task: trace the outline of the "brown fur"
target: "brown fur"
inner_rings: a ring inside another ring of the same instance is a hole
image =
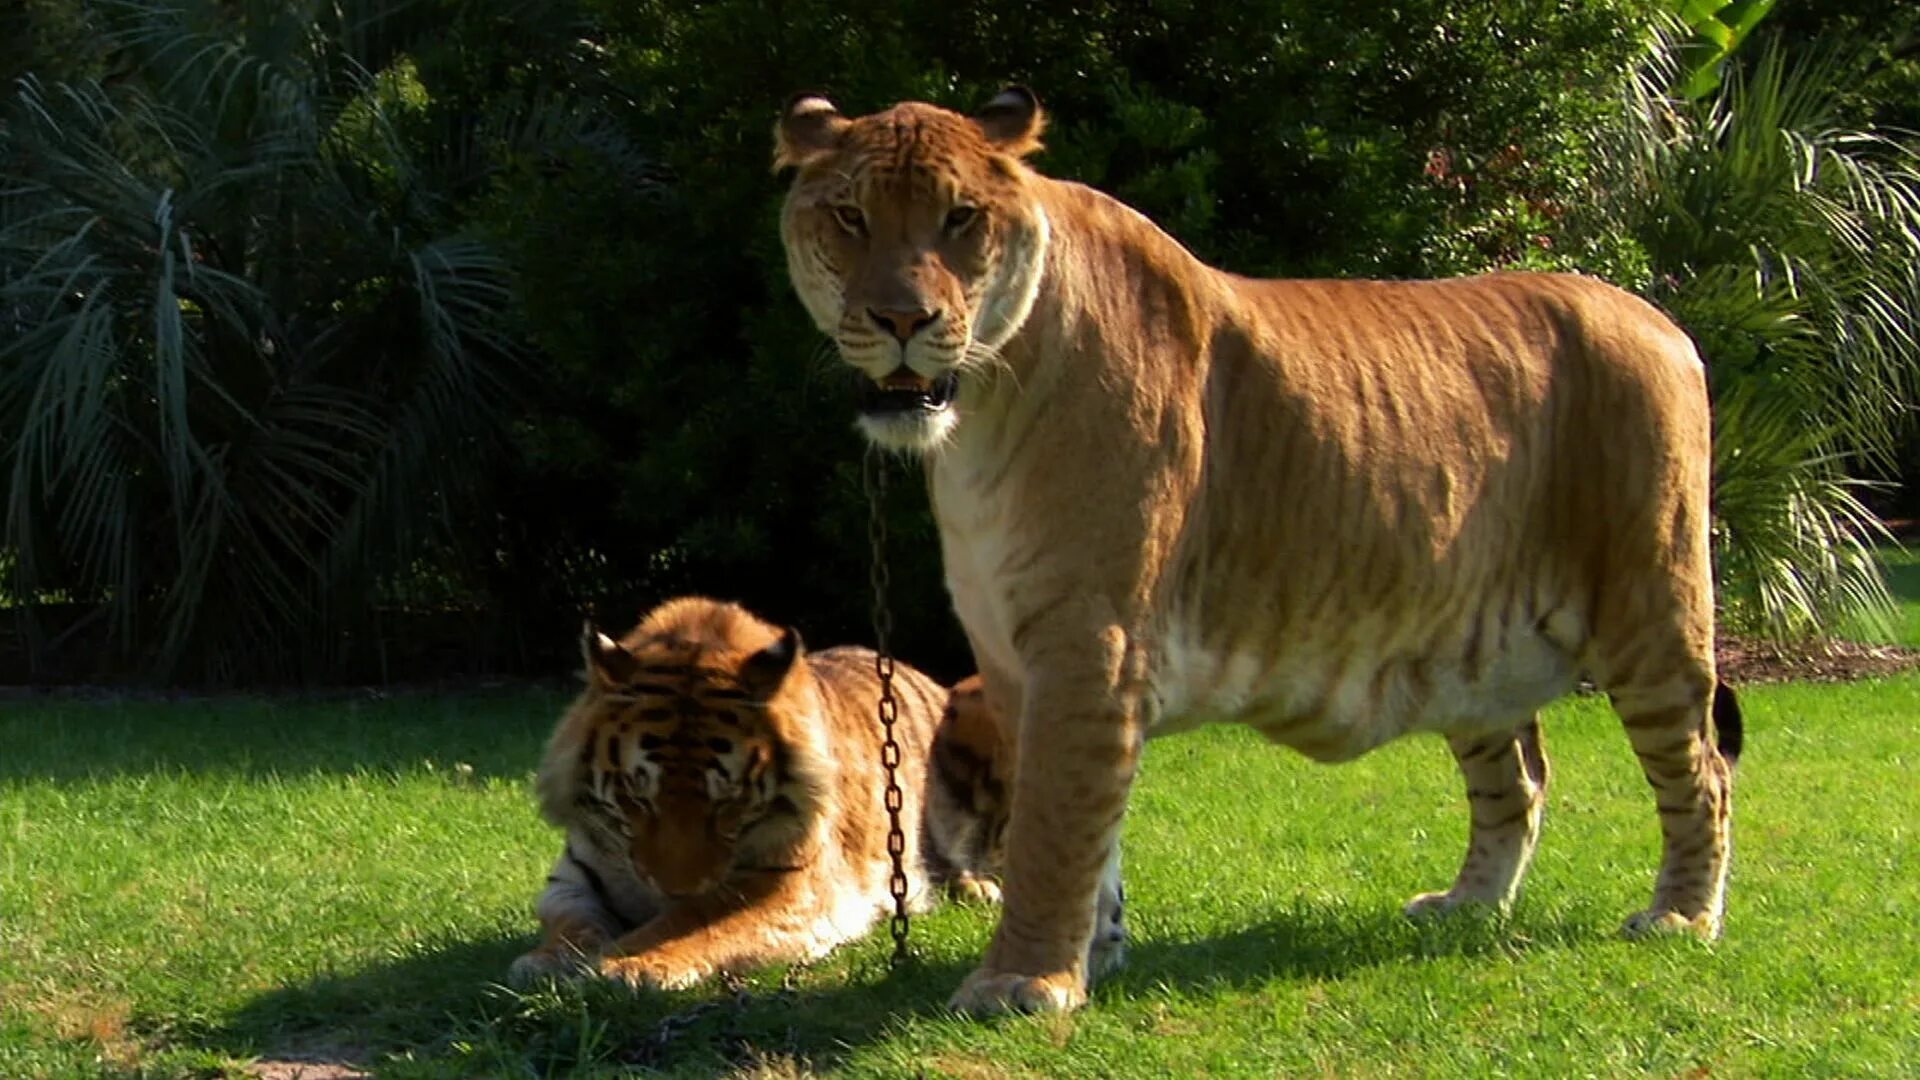
[[[544,816],[567,830],[567,843],[539,903],[544,942],[514,963],[515,982],[593,971],[637,986],[682,987],[711,975],[812,958],[865,933],[891,907],[878,683],[872,652],[849,647],[806,654],[796,633],[771,626],[735,605],[684,597],[661,605],[618,643],[589,627],[583,639],[588,685],[558,723],[539,773],[537,789]],[[917,909],[930,903],[929,884],[945,879],[962,892],[985,870],[970,851],[947,847],[946,840],[979,828],[964,801],[941,792],[931,806],[928,761],[948,695],[924,675],[902,663],[894,672],[910,902]]]
[[[852,120],[806,98],[777,130],[776,162],[796,169],[781,225],[795,289],[850,365],[887,387],[959,385],[951,406],[866,411],[860,423],[876,442],[923,453],[951,593],[992,699],[1018,721],[1001,924],[980,968],[960,988],[955,1005],[980,1011],[1076,1007],[1119,934],[1118,832],[1143,737],[1213,720],[1239,720],[1320,761],[1344,761],[1409,731],[1447,736],[1469,788],[1470,851],[1452,888],[1413,899],[1410,912],[1512,900],[1534,846],[1547,774],[1534,714],[1586,675],[1611,695],[1656,795],[1666,845],[1651,904],[1627,929],[1720,930],[1732,774],[1711,737],[1713,595],[1708,553],[1709,416],[1702,366],[1685,334],[1639,298],[1581,276],[1506,274],[1439,282],[1255,281],[1208,268],[1137,212],[1088,187],[1043,177],[1020,159],[1037,145],[1040,109],[1026,92],[1011,89],[975,119],[916,102]]]

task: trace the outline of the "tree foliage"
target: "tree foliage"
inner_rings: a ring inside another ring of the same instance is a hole
[[[444,530],[440,509],[459,505],[472,489],[469,470],[497,439],[514,349],[498,318],[510,298],[507,266],[452,218],[401,129],[411,92],[403,68],[375,66],[398,47],[372,5],[192,5],[102,4],[120,79],[56,82],[25,77],[15,94],[0,188],[0,429],[6,431],[4,531],[17,596],[57,595],[92,604],[111,629],[108,663],[157,675],[220,681],[313,674],[365,614],[374,577]]]
[[[1736,624],[1777,637],[1805,637],[1832,628],[1848,613],[1884,609],[1888,599],[1869,547],[1884,535],[1859,500],[1858,477],[1889,476],[1920,382],[1915,313],[1920,311],[1920,155],[1891,137],[1839,123],[1852,57],[1832,46],[1792,54],[1774,38],[1707,97],[1691,104],[1667,96],[1686,49],[1662,41],[1629,87],[1629,104],[1610,150],[1606,194],[1585,224],[1640,244],[1651,273],[1644,290],[1691,331],[1707,359],[1715,403],[1715,534],[1721,584]]]
[[[1715,366],[1722,439],[1722,573],[1753,581],[1862,526],[1847,478],[1879,452],[1911,387],[1898,363],[1898,276],[1870,250],[1901,242],[1895,144],[1867,130],[1858,94],[1823,114],[1790,63],[1744,71],[1752,46],[1705,63],[1726,81],[1694,104],[1668,100],[1682,61],[1624,97],[1654,12],[1629,0],[1431,0],[1337,7],[1301,0],[1104,2],[1058,8],[997,0],[904,4],[857,0],[100,0],[85,6],[26,0],[0,18],[0,73],[23,75],[0,119],[0,561],[15,600],[71,599],[97,620],[66,638],[29,626],[40,655],[177,680],[339,677],[394,637],[393,610],[444,612],[477,665],[563,671],[580,611],[616,625],[667,594],[696,590],[739,599],[823,642],[868,640],[868,518],[844,372],[789,292],[776,231],[781,182],[768,174],[771,120],[790,92],[820,90],[854,113],[913,97],[967,109],[1012,80],[1035,88],[1055,118],[1040,167],[1115,192],[1211,262],[1250,274],[1415,276],[1507,267],[1582,269],[1649,292],[1695,330]],[[901,651],[945,675],[966,669],[924,501],[899,469],[884,514]],[[1812,619],[1869,580],[1848,572],[1795,579]],[[1842,89],[1904,69],[1885,40],[1871,62],[1833,61],[1818,74]],[[1727,592],[1763,626],[1799,626],[1783,596],[1734,584]],[[1738,38],[1765,3],[1693,4]],[[1874,16],[1848,0],[1832,24],[1855,33]]]
[[[588,567],[609,621],[666,592],[694,587],[740,598],[806,627],[816,640],[867,640],[865,524],[845,376],[787,288],[775,221],[782,185],[767,173],[777,103],[801,88],[824,92],[851,113],[914,97],[970,110],[1011,80],[1034,87],[1055,119],[1039,167],[1113,191],[1167,227],[1202,257],[1247,273],[1413,275],[1505,265],[1608,265],[1619,247],[1600,238],[1577,249],[1555,241],[1565,208],[1586,198],[1591,133],[1612,105],[1615,78],[1641,39],[1636,4],[1434,3],[1336,9],[1300,0],[1222,6],[1172,2],[1052,8],[1002,0],[931,4],[721,0],[693,8],[671,3],[593,5],[617,114],[633,140],[658,155],[666,182],[639,187],[589,159],[561,175],[524,165],[505,168],[484,211],[532,285],[522,297],[524,324],[555,371],[517,430],[514,506],[512,558],[525,567]],[[966,669],[923,500],[902,489],[889,518],[902,651],[951,674]]]

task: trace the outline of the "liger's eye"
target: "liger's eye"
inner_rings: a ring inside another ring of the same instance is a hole
[[[944,224],[946,231],[950,234],[956,235],[964,231],[976,221],[979,215],[976,208],[969,206],[956,206],[947,213]]]
[[[833,208],[834,217],[842,227],[854,235],[863,235],[867,226],[863,213],[856,207],[849,205],[840,205]]]

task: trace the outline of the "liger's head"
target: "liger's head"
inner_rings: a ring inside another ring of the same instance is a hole
[[[803,94],[790,103],[776,130],[775,167],[795,170],[781,225],[792,282],[818,327],[835,340],[842,358],[862,375],[859,426],[876,444],[919,452],[939,446],[956,424],[955,401],[970,374],[989,364],[1025,321],[1038,293],[1049,225],[1028,189],[1035,175],[1020,160],[1039,148],[1044,117],[1034,96],[1022,88],[1008,88],[972,117],[914,101],[868,116],[848,119],[823,97]]]

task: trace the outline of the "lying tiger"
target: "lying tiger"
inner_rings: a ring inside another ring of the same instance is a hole
[[[643,988],[682,988],[711,976],[817,957],[864,934],[892,907],[875,654],[862,648],[835,648],[807,654],[795,630],[773,627],[736,605],[691,596],[663,603],[619,642],[589,625],[583,635],[587,685],[555,728],[536,785],[543,815],[566,830],[566,843],[537,905],[545,940],[511,965],[514,984],[593,972]],[[990,872],[1003,822],[1000,742],[991,713],[974,713],[942,723],[947,691],[910,666],[894,668],[909,907],[924,910],[940,884],[965,897],[998,898]]]

